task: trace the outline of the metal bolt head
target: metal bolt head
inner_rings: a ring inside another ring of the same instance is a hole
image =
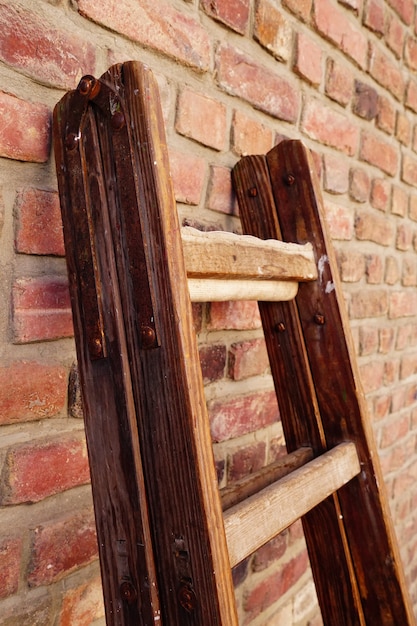
[[[294,185],[295,181],[295,177],[293,174],[289,173],[287,173],[284,177],[284,182],[287,186],[291,186]]]
[[[195,593],[188,584],[184,584],[179,588],[178,595],[178,600],[181,606],[189,613],[193,612],[196,608],[197,600]]]
[[[79,138],[80,138],[78,134],[72,132],[67,135],[65,139],[65,147],[70,151],[75,150],[78,146],[79,142]]]
[[[325,323],[325,319],[324,315],[320,313],[316,313],[314,316],[314,322],[318,325],[324,325]]]
[[[286,328],[285,324],[282,321],[277,324],[276,323],[275,329],[279,332],[285,332]]]
[[[111,125],[114,130],[121,130],[125,124],[125,117],[122,111],[116,111],[112,116],[111,121]]]
[[[100,82],[90,75],[85,75],[87,76],[82,77],[78,85],[77,89],[82,96],[87,96],[91,99],[97,96],[97,95],[100,90]]]
[[[258,191],[256,187],[251,187],[250,189],[249,187],[248,193],[249,197],[256,197],[258,195]]]
[[[123,600],[129,604],[135,603],[137,599],[137,592],[132,583],[128,581],[123,581],[120,586],[120,593]]]
[[[154,329],[148,326],[142,326],[140,333],[141,339],[141,344],[142,348],[147,349],[151,348],[155,345],[156,335]]]

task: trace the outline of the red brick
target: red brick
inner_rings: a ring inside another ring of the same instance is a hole
[[[379,284],[383,282],[384,272],[384,266],[383,259],[380,255],[376,254],[366,255],[366,270],[367,282],[370,284]]]
[[[405,98],[405,103],[406,107],[410,109],[415,113],[417,112],[417,83],[411,77],[407,86]]]
[[[309,21],[313,0],[282,0],[282,5],[289,10],[299,17],[304,21]]]
[[[215,302],[211,303],[210,308],[209,320],[207,326],[208,330],[248,330],[260,328],[262,324],[261,323],[257,302],[253,301],[231,301],[229,302]]]
[[[352,240],[354,229],[354,215],[351,208],[326,202],[325,209],[326,222],[328,226],[329,233],[332,239],[341,240]]]
[[[93,513],[89,510],[75,513],[71,515],[35,528],[32,537],[32,556],[28,572],[28,583],[31,588],[49,584],[60,579],[65,575],[94,560],[97,556],[97,546]]]
[[[382,130],[388,134],[393,134],[395,130],[396,118],[396,111],[394,106],[389,98],[380,95],[378,103],[378,112],[376,120],[377,127]]]
[[[394,224],[382,215],[362,209],[357,215],[355,222],[355,232],[358,239],[372,241],[381,245],[388,246],[392,244],[394,236]]]
[[[218,442],[235,438],[250,432],[258,430],[276,422],[279,416],[275,392],[271,391],[265,391],[249,395],[223,399],[217,399],[209,402],[208,407],[213,441]]]
[[[14,7],[9,4],[0,4],[0,27],[2,34],[0,42],[0,59],[8,65],[22,71],[39,80],[58,87],[70,89],[75,87],[84,74],[95,72],[95,46],[85,38],[81,38],[78,34],[51,26],[45,20],[31,11]]]
[[[362,253],[351,250],[345,250],[339,252],[337,256],[340,276],[343,282],[358,282],[365,276],[365,259]]]
[[[128,0],[108,0],[104,3],[100,0],[78,0],[78,11],[84,16],[145,46],[162,53],[186,65],[205,72],[210,66],[210,40],[206,29],[196,20],[185,13],[175,9],[172,4],[161,0],[143,0],[139,3]]]
[[[405,43],[404,56],[405,61],[408,67],[412,70],[417,71],[417,39],[414,37],[408,36]]]
[[[43,104],[30,103],[0,91],[0,156],[17,160],[43,163],[47,161],[49,157],[51,134],[51,119],[50,110]]]
[[[238,206],[231,180],[231,170],[226,167],[214,165],[210,169],[210,173],[206,204],[208,208],[214,211],[228,215],[238,215]]]
[[[5,598],[17,592],[19,584],[22,553],[22,539],[15,537],[10,537],[6,538],[3,538],[0,544],[0,598]]]
[[[393,350],[394,344],[394,329],[390,328],[380,328],[379,331],[379,352],[386,354]]]
[[[240,34],[244,34],[247,27],[249,16],[249,0],[202,0],[201,5],[208,15],[223,23]]]
[[[416,374],[417,372],[417,356],[416,352],[411,354],[407,354],[403,356],[401,360],[400,375],[401,379],[407,378]]]
[[[378,346],[378,329],[374,327],[367,327],[361,326],[359,330],[359,354],[362,356],[366,356],[377,352]]]
[[[372,414],[373,419],[378,421],[388,416],[390,408],[391,402],[391,395],[387,394],[375,397]]]
[[[405,182],[417,188],[417,159],[415,159],[406,154],[404,154],[402,162],[401,175],[401,179]]]
[[[383,0],[369,0],[365,5],[363,20],[364,25],[379,35],[383,35],[385,30],[385,9]]]
[[[359,140],[359,130],[357,124],[339,112],[330,108],[328,105],[310,97],[306,102],[303,112],[302,123],[302,131],[312,138],[325,145],[333,147],[351,156],[356,152]]]
[[[181,134],[191,138],[196,141],[220,151],[226,147],[226,143],[227,121],[226,117],[227,113],[225,105],[220,102],[185,88],[180,95],[178,103],[176,122],[176,130]]]
[[[229,375],[235,380],[241,380],[253,376],[263,374],[269,366],[269,362],[264,339],[252,339],[245,341],[232,344],[229,351]]]
[[[367,38],[357,25],[347,17],[347,15],[330,0],[317,0],[314,4],[314,17],[315,25],[319,33],[334,43],[348,56],[352,59],[363,69],[366,67],[367,59],[367,49],[368,47]]]
[[[387,210],[389,202],[391,185],[386,179],[382,178],[376,178],[372,180],[371,191],[371,196],[370,201],[373,208],[380,210],[384,212]]]
[[[395,175],[397,171],[399,163],[399,156],[398,147],[391,144],[384,140],[378,135],[374,133],[363,131],[362,134],[360,150],[360,159],[377,167],[391,176]]]
[[[385,35],[385,40],[388,46],[393,52],[398,59],[402,59],[405,40],[405,31],[404,27],[399,20],[394,14],[391,14],[388,19],[386,24]]]
[[[300,94],[296,84],[290,82],[279,74],[272,71],[254,61],[252,57],[246,55],[230,45],[222,44],[218,50],[216,58],[217,78],[220,86],[227,92],[240,97],[250,103],[255,107],[275,117],[290,122],[297,121],[300,105]]]
[[[409,218],[413,220],[413,221],[417,221],[417,197],[413,194],[412,194],[409,199]]]
[[[304,33],[298,33],[296,41],[295,58],[293,69],[297,74],[308,82],[315,86],[319,86],[321,82],[323,73],[322,64],[323,55],[321,46]]]
[[[375,118],[378,112],[378,95],[376,90],[372,87],[360,81],[356,80],[355,83],[355,87],[354,98],[352,106],[353,112],[357,115],[369,121]]]
[[[388,0],[388,4],[396,11],[401,18],[407,25],[411,25],[413,21],[414,15],[414,7],[415,5],[414,0]]]
[[[240,479],[260,469],[265,465],[266,449],[266,442],[259,442],[245,446],[240,446],[238,450],[233,452],[228,455],[228,481],[232,482]]]
[[[402,317],[413,316],[417,314],[417,295],[414,291],[404,290],[403,291],[391,292],[389,299],[389,319],[397,319]]]
[[[365,393],[370,393],[377,390],[381,387],[383,383],[384,367],[384,363],[373,360],[372,362],[366,364],[360,365],[360,376],[363,386]]]
[[[388,295],[386,291],[382,289],[370,289],[368,288],[352,293],[350,301],[349,311],[351,319],[359,319],[385,316],[388,310]]]
[[[33,189],[22,189],[17,196],[15,206],[15,212],[17,221],[15,243],[16,251],[21,253],[32,254],[63,256],[65,254],[59,198],[56,192]]]
[[[365,202],[369,199],[371,188],[371,182],[368,174],[365,170],[358,168],[353,168],[350,170],[349,189],[349,194],[352,199],[356,201],[361,203]]]
[[[224,375],[226,364],[226,346],[222,344],[215,344],[213,345],[207,345],[199,348],[199,354],[203,378],[205,384],[221,379]]]
[[[0,423],[5,424],[53,417],[62,413],[65,409],[67,386],[67,376],[66,369],[58,364],[49,365],[36,362],[21,361],[0,367]]]
[[[408,225],[404,224],[400,224],[397,228],[396,241],[396,247],[398,250],[405,251],[409,250],[412,244],[412,236],[413,234]]]
[[[290,57],[292,49],[292,29],[287,18],[283,13],[279,11],[275,3],[271,0],[258,0],[256,7],[254,30],[254,36],[256,40],[276,58],[282,61],[287,61]]]
[[[324,170],[324,178],[323,176],[324,189],[330,193],[337,194],[343,194],[348,191],[349,183],[349,163],[345,156],[330,153],[323,156]]]
[[[410,258],[405,258],[403,261],[401,282],[403,286],[407,287],[408,286],[417,286],[417,267],[415,257]]]
[[[392,185],[391,209],[391,213],[399,216],[404,217],[407,215],[408,205],[408,196],[406,192],[403,188],[396,185]]]
[[[288,532],[284,531],[259,549],[255,553],[253,558],[252,567],[255,572],[262,571],[268,568],[273,563],[282,557],[285,553],[288,546]]]
[[[396,61],[387,54],[376,44],[371,44],[369,67],[369,73],[378,83],[390,91],[397,100],[402,101],[405,93],[405,83],[403,74]]]
[[[13,286],[13,318],[14,338],[17,343],[23,343],[69,337],[73,335],[72,319],[67,280],[60,277],[46,277],[48,278],[17,279]]]
[[[356,14],[358,14],[362,8],[363,0],[338,0],[340,4],[350,9]]]
[[[295,557],[285,564],[275,572],[259,583],[247,596],[244,603],[244,609],[248,616],[252,620],[263,611],[273,604],[300,579],[307,569],[308,565],[308,559],[306,551]]]
[[[411,122],[405,114],[399,112],[397,113],[396,130],[396,137],[402,144],[406,146],[410,145],[411,139]]]
[[[354,81],[351,69],[346,65],[340,63],[334,59],[329,59],[327,63],[326,73],[325,90],[326,95],[343,106],[346,106],[351,100],[353,92]]]
[[[15,504],[39,501],[49,496],[82,484],[89,482],[89,470],[86,447],[83,439],[63,435],[59,440],[50,440],[34,441],[16,446],[8,451],[3,472],[3,492],[1,498],[2,504]]]
[[[170,168],[176,201],[192,205],[198,205],[200,201],[203,188],[206,176],[206,161],[202,158],[188,153],[180,152],[176,150],[170,149],[169,154]]]
[[[61,613],[59,619],[59,626],[88,626],[98,619],[103,616],[104,612],[102,587],[100,578],[98,577],[67,592],[63,599]]]
[[[249,117],[240,111],[235,111],[232,124],[232,147],[235,153],[239,156],[258,154],[264,154],[272,148],[273,136],[273,131],[262,124]]]
[[[398,262],[396,258],[391,256],[386,257],[385,276],[385,282],[390,285],[394,285],[399,279],[399,271]]]

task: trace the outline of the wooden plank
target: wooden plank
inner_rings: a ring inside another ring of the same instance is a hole
[[[203,232],[190,227],[182,227],[181,232],[186,269],[188,278],[242,279],[259,280],[300,281],[313,280],[317,278],[317,270],[311,245],[307,243],[302,246],[275,240],[266,241],[247,235],[242,235],[221,231]]]
[[[351,443],[346,442],[323,454],[239,504],[226,511],[224,518],[230,560],[232,567],[236,565],[308,512],[314,507],[348,482],[361,471],[355,445]]]
[[[299,449],[256,471],[249,475],[245,476],[233,483],[221,489],[220,493],[223,511],[224,511],[239,503],[281,478],[287,475],[299,467],[305,464],[312,459],[313,453],[311,448],[304,447]]]
[[[259,281],[238,279],[229,280],[225,279],[200,279],[188,278],[188,285],[191,302],[204,302],[250,300],[259,301],[287,301],[292,299],[296,296],[298,289],[298,282],[288,281],[275,281],[263,280]]]
[[[316,452],[349,440],[356,444],[362,472],[340,491],[303,518],[309,552],[324,622],[328,626],[361,624],[386,626],[415,624],[408,596],[391,520],[374,441],[354,356],[347,317],[333,253],[324,224],[321,194],[310,155],[300,142],[285,141],[272,150],[265,159],[258,157],[247,157],[240,162],[234,173],[239,199],[241,216],[245,231],[262,238],[280,237],[301,244],[307,241],[312,242],[319,273],[319,281],[301,284],[295,302],[259,304],[287,442],[290,450],[301,445],[311,445]],[[247,190],[255,187],[262,192],[249,198]]]
[[[109,625],[182,624],[189,626],[237,626],[236,609],[203,387],[175,202],[172,190],[157,85],[149,69],[137,62],[114,66],[98,81],[83,79],[78,90],[57,107],[55,114],[57,162],[61,198],[65,203],[66,240],[73,263],[87,254],[74,238],[72,206],[89,205],[88,228],[94,244],[93,263],[97,298],[104,317],[91,334],[83,326],[83,311],[89,302],[77,266],[68,265],[83,389],[88,403],[86,426],[89,452],[94,475],[93,489],[98,522],[101,565],[105,589],[106,618]],[[65,182],[72,164],[68,154],[81,150],[83,164]],[[87,118],[93,135],[100,140],[91,141],[85,127]],[[74,131],[68,136],[68,120],[75,116]],[[80,196],[64,197],[75,184]],[[115,390],[115,403],[107,402],[108,390]],[[139,562],[135,555],[148,555],[149,563]],[[87,345],[98,347],[94,360]],[[129,528],[123,535],[118,533],[125,525]],[[113,564],[124,563],[124,572]],[[124,418],[125,406],[130,417]],[[108,374],[101,380],[100,371]]]

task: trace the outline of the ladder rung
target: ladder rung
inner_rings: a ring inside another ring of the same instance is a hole
[[[360,472],[360,467],[355,444],[351,442],[345,442],[318,457],[244,501],[228,510],[224,515],[225,528],[231,566],[233,567],[281,532],[333,493],[339,489]]]
[[[194,279],[192,278],[188,280],[188,285],[190,296],[192,302],[205,302],[228,301],[247,300],[277,302],[282,302],[292,300],[297,295],[298,289],[298,282],[288,281],[243,280],[211,279]]]

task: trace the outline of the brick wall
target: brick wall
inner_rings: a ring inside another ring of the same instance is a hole
[[[181,219],[194,226],[238,230],[238,213],[231,189],[230,169],[242,154],[264,153],[284,137],[301,138],[313,151],[322,183],[328,222],[335,245],[354,337],[411,594],[417,606],[417,506],[417,192],[417,17],[413,0],[123,0],[0,0],[0,260],[3,301],[0,319],[0,623],[9,626],[85,626],[102,623],[102,605],[85,443],[74,366],[75,357],[54,166],[50,155],[52,107],[66,90],[74,88],[85,72],[98,76],[114,63],[136,58],[149,64],[158,77],[166,123],[174,187]],[[219,479],[222,486],[282,455],[284,448],[256,303],[197,305],[195,313]],[[320,626],[319,617],[300,524],[295,525],[235,569],[236,594],[242,626]]]

